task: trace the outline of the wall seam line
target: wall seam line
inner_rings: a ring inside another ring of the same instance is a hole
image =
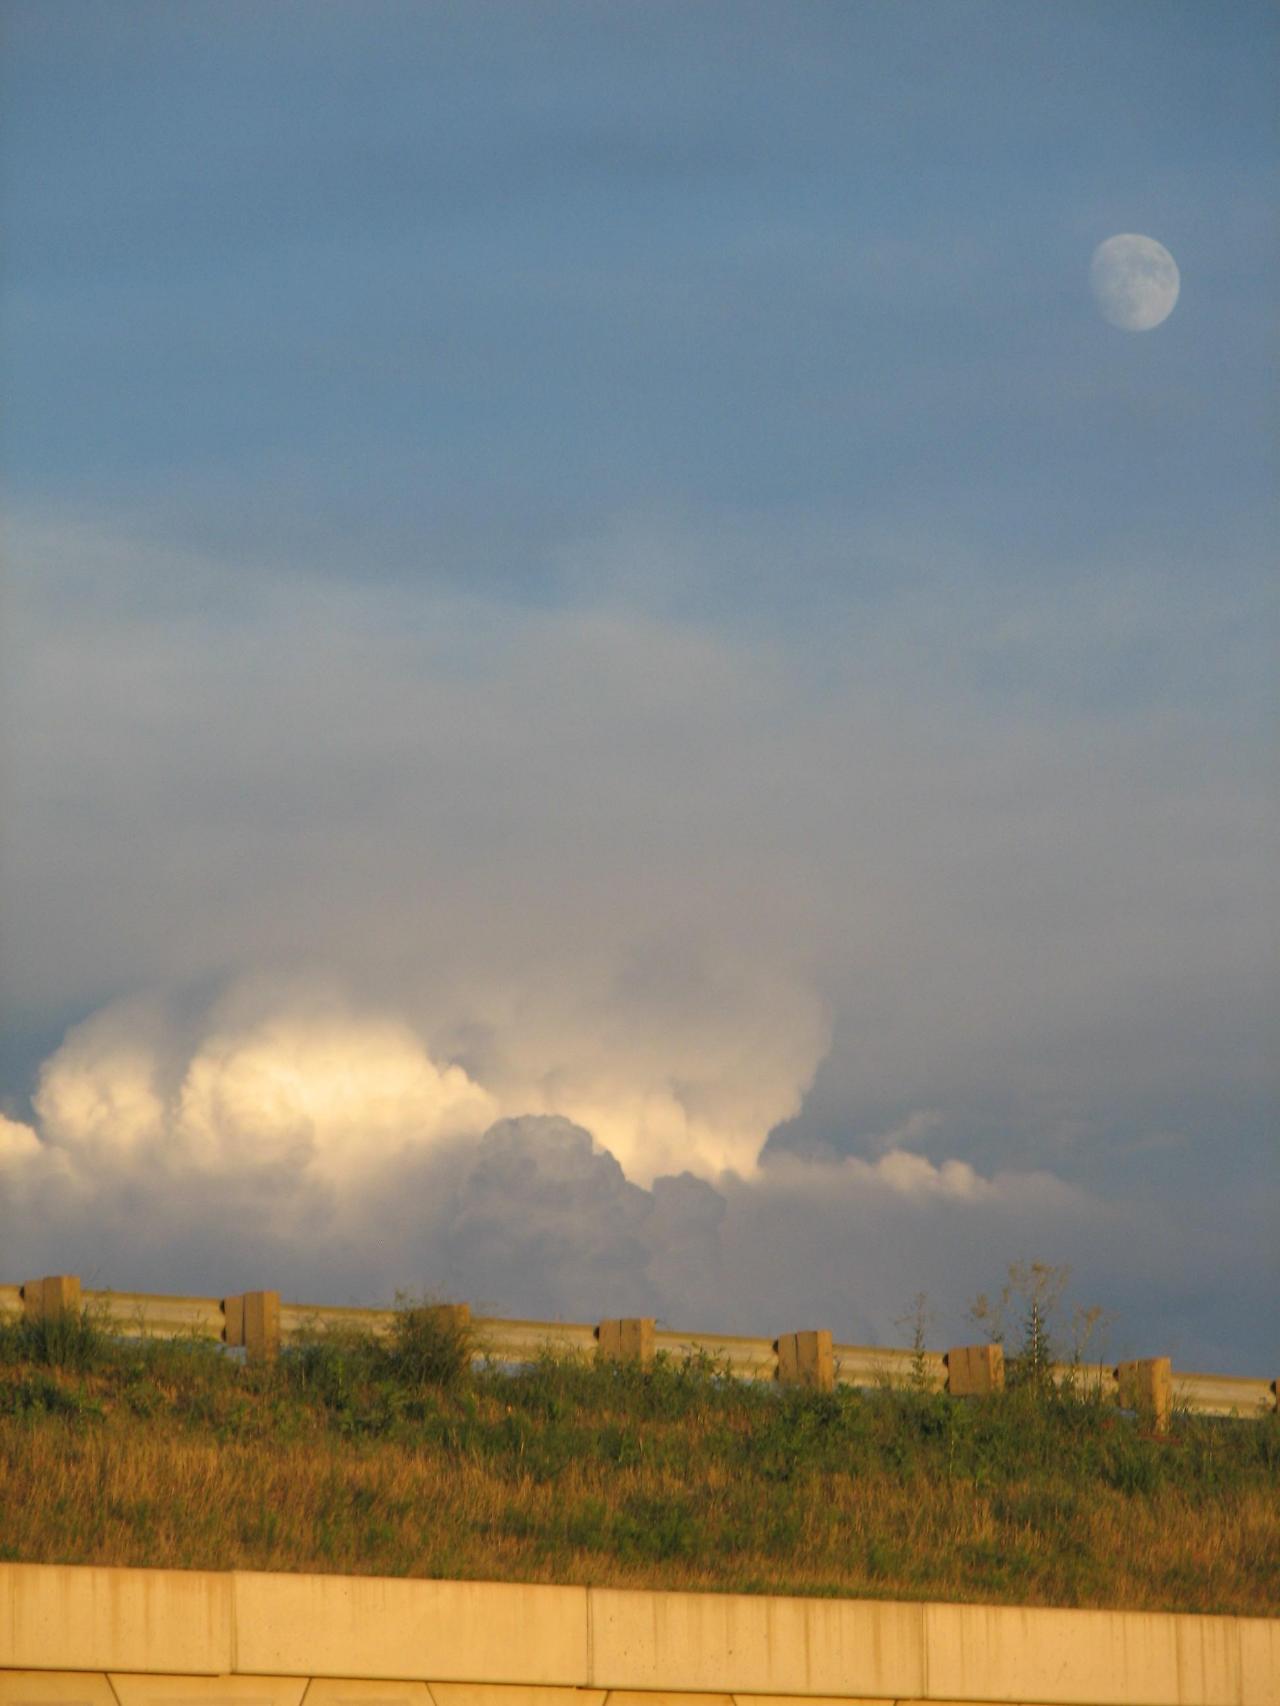
[[[919,1602],[921,1661],[921,1680],[923,1697],[927,1700],[931,1698],[928,1633],[928,1608],[926,1603]]]
[[[594,1652],[594,1618],[593,1599],[594,1589],[588,1585],[585,1589],[585,1608],[586,1626],[585,1633],[586,1675],[585,1686],[596,1687]]]
[[[230,1627],[229,1631],[230,1641],[230,1673],[234,1675],[239,1674],[238,1622],[238,1580],[239,1572],[232,1570],[230,1574]]]

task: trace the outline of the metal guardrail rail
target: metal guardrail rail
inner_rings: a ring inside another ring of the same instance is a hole
[[[392,1330],[396,1310],[281,1302],[274,1293],[251,1293],[229,1299],[82,1289],[74,1276],[55,1276],[21,1285],[0,1283],[0,1319],[42,1314],[55,1307],[84,1306],[111,1332],[124,1337],[190,1338],[252,1347],[244,1306],[252,1297],[269,1299],[275,1341],[286,1344],[312,1334],[354,1329],[384,1336]],[[907,1384],[923,1375],[928,1388],[960,1394],[990,1389],[957,1374],[975,1355],[998,1367],[1000,1358],[988,1347],[955,1348],[947,1353],[833,1343],[828,1333],[804,1333],[778,1338],[681,1332],[657,1328],[651,1320],[611,1325],[643,1329],[644,1354],[665,1353],[675,1359],[703,1355],[739,1378],[868,1388]],[[1057,1365],[1054,1375],[1117,1401],[1156,1389],[1156,1411],[1172,1407],[1210,1416],[1257,1417],[1278,1409],[1277,1380],[1172,1370],[1166,1358],[1113,1366],[1103,1364]],[[504,1365],[528,1364],[544,1353],[590,1355],[601,1349],[602,1325],[472,1316],[467,1313],[479,1355]],[[1130,1370],[1162,1370],[1163,1388],[1132,1387]],[[784,1339],[810,1343],[789,1354]]]

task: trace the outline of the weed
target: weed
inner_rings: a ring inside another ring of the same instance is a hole
[[[115,1357],[118,1345],[106,1332],[96,1314],[88,1308],[66,1310],[36,1317],[25,1317],[15,1322],[0,1323],[0,1365],[30,1363],[46,1367],[84,1371],[104,1365]]]
[[[684,1494],[632,1494],[615,1515],[610,1526],[610,1540],[621,1560],[655,1563],[695,1559],[705,1548],[705,1537],[692,1498]]]
[[[47,1417],[59,1417],[82,1421],[100,1419],[104,1413],[102,1405],[80,1385],[73,1387],[44,1372],[29,1374],[24,1378],[0,1388],[0,1417],[11,1416],[33,1421]]]
[[[929,1372],[926,1347],[928,1330],[933,1320],[933,1313],[928,1306],[927,1293],[919,1292],[914,1296],[906,1313],[895,1319],[894,1325],[901,1329],[909,1329],[911,1340],[911,1358],[909,1384],[915,1391],[922,1392],[930,1390],[932,1383]]]
[[[1070,1360],[1061,1367],[1055,1366],[1060,1310],[1070,1278],[1070,1267],[1034,1261],[1010,1263],[1004,1285],[994,1298],[982,1293],[968,1310],[969,1318],[1006,1351],[1006,1384],[1011,1388],[1025,1388],[1046,1399],[1057,1385],[1073,1398],[1088,1398],[1083,1362],[1087,1350],[1111,1321],[1102,1308],[1074,1306],[1069,1327]],[[1009,1338],[1020,1329],[1019,1347],[1010,1353]]]

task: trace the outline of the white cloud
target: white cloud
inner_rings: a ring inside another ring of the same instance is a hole
[[[165,1137],[166,1108],[156,1084],[156,1046],[162,1023],[159,1012],[146,1003],[121,1003],[109,1007],[69,1032],[59,1049],[43,1064],[34,1103],[46,1140],[86,1162],[100,1157],[111,1163],[161,1141]]]
[[[22,1167],[33,1164],[41,1153],[41,1143],[34,1128],[22,1122],[15,1121],[0,1112],[0,1171],[8,1169],[15,1174]]]
[[[961,1161],[949,1160],[938,1167],[923,1157],[904,1150],[892,1149],[873,1163],[872,1170],[894,1190],[909,1195],[923,1192],[963,1200],[971,1200],[991,1194],[995,1189],[991,1182],[980,1177],[972,1167]]]
[[[184,1060],[177,1035],[167,1034],[153,1004],[114,1004],[72,1030],[42,1069],[34,1104],[46,1144],[64,1152],[81,1173],[157,1166],[169,1173],[241,1175],[288,1167],[299,1177],[338,1186],[439,1141],[483,1130],[499,1112],[496,1101],[456,1065],[437,1066],[405,1023],[375,1014],[354,1014],[332,999],[272,998],[260,989],[236,991],[207,1016],[206,1028]]]
[[[173,1129],[176,1143],[193,1164],[212,1171],[230,1165],[251,1168],[282,1164],[301,1167],[336,1185],[409,1151],[484,1129],[498,1112],[495,1100],[456,1065],[436,1066],[403,1022],[333,1012],[314,1014],[271,1013],[253,1024],[218,1030],[204,1039],[187,1068],[177,1100]]]
[[[870,1161],[857,1156],[828,1157],[812,1161],[777,1150],[768,1157],[767,1176],[772,1189],[802,1198],[819,1194],[832,1202],[857,1199],[865,1203],[895,1199],[903,1203],[944,1202],[959,1206],[969,1205],[1007,1208],[1083,1210],[1090,1200],[1089,1195],[1046,1169],[1004,1169],[987,1176],[967,1162],[952,1157],[936,1163],[921,1153],[894,1146]],[[935,1114],[928,1119],[929,1129],[936,1129],[940,1118]]]
[[[805,992],[767,982],[749,999],[745,984],[721,991],[705,1013],[662,1016],[642,999],[629,1003],[602,987],[594,1013],[577,1024],[552,995],[511,1039],[485,1033],[486,1047],[475,1047],[488,1083],[477,1082],[460,1064],[435,1060],[403,1018],[355,1010],[332,994],[256,981],[236,988],[211,1007],[195,1030],[165,1022],[155,1001],[116,1002],[73,1029],[41,1068],[34,1105],[44,1146],[61,1151],[80,1171],[147,1165],[173,1172],[249,1174],[283,1167],[328,1185],[348,1184],[446,1140],[477,1135],[504,1114],[557,1116],[591,1129],[633,1178],[648,1185],[658,1173],[688,1170],[711,1177],[728,1168],[748,1176],[773,1125],[797,1112],[821,1053],[824,1033],[820,1008]],[[19,1156],[31,1147],[12,1138],[10,1148]]]
[[[709,1177],[728,1169],[749,1176],[773,1126],[796,1115],[828,1044],[828,1025],[822,1005],[811,989],[781,973],[763,974],[733,955],[684,950],[563,958],[516,1000],[510,991],[472,993],[472,1013],[482,1018],[483,1042],[471,1031],[472,1058],[508,1114],[556,1114],[591,1130],[636,1181],[648,1184],[659,1174],[687,1170]]]

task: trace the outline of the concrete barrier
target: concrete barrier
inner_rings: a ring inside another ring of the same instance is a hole
[[[0,1706],[763,1706],[978,1703],[988,1706],[1280,1706],[1280,1621],[1140,1613],[635,1591],[614,1589],[324,1576],[134,1570],[0,1564]]]

